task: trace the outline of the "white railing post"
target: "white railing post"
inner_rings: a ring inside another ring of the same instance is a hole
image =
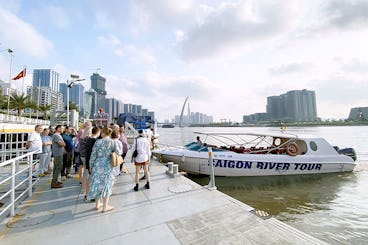
[[[213,160],[212,147],[208,147],[208,163],[210,167],[210,179],[209,183],[207,187],[208,187],[208,189],[212,190],[216,190],[217,188],[215,184],[215,176],[214,171]]]
[[[10,214],[12,217],[15,215],[15,162],[14,160],[11,164],[11,177],[12,175],[11,184],[11,194],[10,201],[11,205]]]
[[[29,159],[28,163],[29,171],[29,177],[28,175],[29,181],[29,188],[28,193],[29,197],[32,197],[32,175],[33,159],[33,154],[30,154],[28,159]]]

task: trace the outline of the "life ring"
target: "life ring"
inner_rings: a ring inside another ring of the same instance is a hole
[[[287,145],[285,151],[286,149],[287,154],[291,156],[295,156],[297,155],[299,151],[298,146],[296,143],[292,142],[293,143],[290,143]]]

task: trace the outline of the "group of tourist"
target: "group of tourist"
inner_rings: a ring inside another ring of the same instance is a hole
[[[123,163],[119,166],[115,167],[111,167],[111,153],[114,152],[119,155],[124,159],[128,151],[129,147],[123,126],[112,124],[108,127],[92,127],[92,123],[88,122],[77,132],[71,127],[59,125],[43,129],[41,125],[36,126],[34,131],[29,134],[26,147],[30,151],[35,152],[34,157],[39,159],[38,168],[34,170],[33,177],[42,177],[51,173],[52,168],[52,175],[51,188],[62,188],[66,179],[72,177],[71,172],[71,168],[73,163],[80,178],[81,190],[84,196],[85,202],[91,202],[95,201],[95,209],[104,212],[112,211],[114,207],[109,205],[109,198],[112,193],[112,187],[116,176],[120,175],[124,172]],[[139,130],[139,136],[131,148],[132,152],[136,150],[137,154],[132,160],[135,164],[136,173],[134,191],[139,191],[139,176],[140,168],[143,167],[146,181],[145,188],[150,190],[150,177],[148,169],[148,165],[151,157],[151,150],[150,141],[143,130]],[[151,130],[149,130],[148,137],[151,137]]]

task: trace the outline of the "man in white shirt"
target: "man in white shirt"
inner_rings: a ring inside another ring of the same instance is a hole
[[[34,160],[39,159],[39,154],[42,153],[42,141],[40,133],[43,131],[41,130],[43,130],[41,125],[36,125],[35,127],[35,131],[30,132],[28,135],[27,143],[26,144],[26,149],[28,145],[29,146],[28,151],[36,153],[32,156]],[[33,177],[37,178],[40,173],[41,170],[38,168],[38,164],[33,166],[34,170]]]

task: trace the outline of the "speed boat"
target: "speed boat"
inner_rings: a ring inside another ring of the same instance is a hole
[[[322,137],[284,133],[259,134],[257,133],[209,133],[193,132],[197,135],[206,139],[189,143],[183,147],[164,147],[154,150],[153,153],[161,162],[173,162],[179,165],[180,169],[189,173],[209,175],[211,159],[214,169],[215,176],[260,176],[283,175],[315,174],[353,171],[356,164],[356,154],[354,148],[348,148],[340,149],[330,144]]]

